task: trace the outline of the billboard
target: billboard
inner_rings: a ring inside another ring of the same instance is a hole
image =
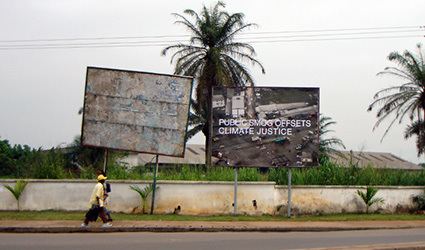
[[[319,139],[319,88],[298,88],[264,87],[224,88],[214,88],[212,101],[213,113],[213,134],[212,143],[213,156],[217,158],[214,163],[215,165],[251,167],[301,167],[318,165]]]
[[[173,156],[184,157],[185,137],[187,129],[190,100],[193,78],[179,76],[92,67],[87,68],[81,145],[96,147]]]

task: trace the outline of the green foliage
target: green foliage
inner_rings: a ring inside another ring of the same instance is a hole
[[[100,148],[93,148],[85,147],[81,146],[80,136],[79,135],[74,138],[72,143],[68,145],[68,151],[66,154],[68,161],[74,166],[81,170],[85,170],[88,168],[97,169],[101,169],[103,166],[103,162],[105,150]]]
[[[28,170],[36,150],[31,149],[28,145],[15,145],[12,147],[7,140],[0,140],[0,176],[10,177],[15,178],[25,177],[27,169]]]
[[[260,180],[260,176],[257,169],[253,168],[240,168],[238,174],[238,180],[243,181],[258,181]]]
[[[149,195],[153,192],[153,184],[149,184],[141,188],[139,186],[133,185],[130,186],[130,189],[136,192],[140,195],[141,200],[142,214],[145,214],[145,208],[146,210],[148,203],[147,205]],[[156,186],[156,190],[157,189],[160,187]]]
[[[388,60],[394,63],[395,66],[385,68],[384,71],[378,73],[378,75],[386,75],[391,76],[400,80],[400,84],[397,86],[392,85],[377,92],[374,96],[373,101],[369,106],[368,111],[377,110],[376,116],[377,118],[374,128],[378,127],[384,120],[391,120],[383,135],[382,140],[394,124],[401,124],[407,117],[411,121],[416,120],[417,122],[413,124],[413,127],[423,129],[424,125],[419,124],[423,117],[419,117],[425,109],[425,64],[423,54],[420,43],[417,46],[417,53],[413,53],[407,50],[402,53],[396,52],[389,53]],[[409,137],[416,135],[419,137],[417,141],[418,151],[419,155],[425,153],[425,138],[416,132],[414,128],[410,127],[405,133],[405,137]]]
[[[366,188],[366,192],[360,191],[362,190],[357,190],[357,193],[358,195],[362,200],[366,206],[366,213],[370,212],[369,211],[370,206],[374,205],[372,204],[377,204],[385,202],[383,198],[373,197],[377,194],[378,190],[379,189],[369,186]]]
[[[324,161],[320,167],[297,169],[292,169],[292,184],[297,185],[362,185],[366,186],[373,185],[402,186],[418,186],[425,185],[425,170],[417,171],[411,171],[391,169],[379,169],[369,166],[362,168],[353,165],[350,167],[344,167],[329,161]],[[287,185],[287,169],[270,169],[268,180],[270,181],[274,181],[279,185]]]
[[[161,170],[158,174],[158,179],[165,180],[176,180],[199,181],[234,181],[234,169],[227,167],[217,167],[207,168],[203,165],[195,166],[185,165],[180,166],[174,166],[167,169]],[[267,181],[267,175],[260,174],[256,168],[238,168],[238,181]]]
[[[67,171],[67,165],[64,154],[58,149],[53,148],[46,151],[39,149],[32,149],[26,145],[15,145],[12,147],[7,140],[0,140],[0,176],[12,178],[38,178],[42,179],[46,178],[53,179],[66,178],[72,176],[72,173]]]
[[[118,164],[112,164],[107,167],[107,172],[108,178],[113,179],[117,179],[121,180],[129,179],[130,174],[129,173],[122,165]]]
[[[72,151],[54,148],[49,150],[33,149],[27,146],[16,145],[12,147],[7,140],[0,140],[0,178],[31,178],[48,179],[71,178],[94,179],[96,175],[96,169],[101,169],[92,165],[82,166],[77,170],[70,166],[69,155]],[[350,166],[346,167],[334,163],[327,158],[321,157],[321,167],[292,169],[292,184],[297,185],[355,185],[374,186],[378,185],[399,186],[425,186],[425,168],[420,171],[412,171],[389,169],[379,169],[369,166],[360,168],[355,162],[351,162]],[[158,180],[217,181],[234,181],[234,170],[230,167],[215,167],[207,168],[203,165],[176,165],[160,167],[158,174]],[[130,168],[116,162],[116,158],[121,157],[122,153],[113,152],[110,157],[107,172],[109,179],[122,180],[130,179],[135,180],[152,180],[154,166],[149,165]],[[262,174],[255,168],[246,168],[240,167],[238,171],[238,181],[273,181],[280,185],[287,185],[287,169],[273,168]]]
[[[12,195],[13,195],[17,202],[17,208],[19,212],[20,210],[20,205],[19,201],[21,196],[24,191],[27,184],[27,182],[23,180],[18,180],[15,185],[14,187],[13,187],[9,185],[4,185],[5,188],[10,191]]]
[[[229,13],[224,10],[225,4],[219,1],[213,7],[209,8],[203,6],[202,10],[198,13],[190,9],[184,10],[184,15],[174,14],[178,20],[174,23],[185,26],[191,34],[191,37],[187,44],[180,43],[166,47],[161,54],[166,55],[170,50],[174,52],[170,61],[175,62],[175,74],[193,76],[198,78],[198,83],[196,87],[196,100],[200,103],[199,108],[205,108],[207,99],[204,90],[208,91],[215,86],[244,86],[247,81],[254,82],[248,70],[241,62],[247,62],[260,67],[263,73],[265,73],[264,69],[260,62],[255,59],[255,50],[251,45],[241,42],[237,42],[234,40],[236,36],[256,24],[250,23],[245,23],[243,13]]]
[[[33,161],[31,165],[31,174],[32,178],[41,179],[62,179],[68,177],[66,173],[64,168],[65,164],[65,158],[63,154],[57,149],[53,148],[47,151],[43,151],[39,150],[34,153],[33,157]]]
[[[214,167],[212,168],[207,170],[205,178],[208,181],[212,181],[216,180],[223,181],[230,181],[234,180],[234,173],[232,168],[224,167]]]
[[[424,192],[420,195],[414,196],[413,198],[413,202],[415,203],[418,210],[425,210],[425,189]]]
[[[342,141],[342,140],[336,137],[328,137],[328,134],[334,132],[334,131],[330,129],[330,125],[331,126],[336,124],[335,120],[334,122],[331,117],[328,117],[321,114],[319,124],[320,124],[319,128],[320,142],[319,147],[320,153],[320,157],[323,158],[328,159],[330,153],[334,153],[338,154],[340,152],[334,148],[344,148],[345,150],[345,146]]]

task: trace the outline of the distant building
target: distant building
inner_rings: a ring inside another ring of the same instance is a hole
[[[423,167],[413,163],[400,158],[390,153],[372,152],[348,151],[337,151],[340,153],[334,153],[330,154],[331,160],[342,165],[347,166],[351,164],[361,167],[371,166],[375,168],[397,169],[412,170],[422,170]]]

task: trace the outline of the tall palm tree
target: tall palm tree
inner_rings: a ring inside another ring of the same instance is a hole
[[[184,25],[191,33],[191,37],[188,44],[181,43],[164,48],[161,55],[166,55],[169,50],[174,51],[171,58],[171,63],[175,62],[175,74],[197,77],[196,95],[196,99],[199,104],[197,108],[198,114],[205,114],[206,128],[203,129],[207,141],[206,146],[206,160],[207,166],[211,164],[212,123],[208,122],[212,120],[212,109],[211,105],[212,95],[212,88],[216,86],[245,86],[248,82],[253,83],[252,77],[245,66],[240,61],[246,61],[251,63],[260,67],[263,73],[266,73],[261,63],[255,59],[255,50],[250,44],[235,41],[235,37],[244,30],[256,25],[252,23],[244,23],[244,13],[235,13],[231,14],[223,10],[225,4],[219,1],[215,6],[211,8],[203,7],[199,14],[190,9],[186,9],[183,13],[188,17],[175,13],[174,14],[178,19],[175,23]],[[187,18],[194,19],[191,21]]]
[[[424,112],[425,108],[425,68],[424,59],[420,44],[417,44],[418,53],[416,54],[406,50],[401,54],[398,52],[389,53],[388,60],[395,63],[398,67],[386,67],[383,71],[378,73],[378,75],[387,75],[394,76],[402,80],[401,85],[391,87],[380,90],[375,94],[373,102],[369,106],[368,111],[370,111],[377,107],[377,116],[378,120],[375,124],[374,129],[380,125],[382,121],[386,120],[388,118],[392,119],[381,140],[382,140],[397,120],[400,124],[407,115],[413,122],[416,116],[418,120],[421,120],[421,112]]]
[[[342,140],[336,137],[332,137],[328,138],[327,135],[330,133],[335,131],[333,129],[332,131],[329,127],[336,124],[337,123],[331,119],[333,118],[321,115],[319,122],[320,123],[319,128],[320,142],[319,146],[321,157],[327,157],[330,153],[334,153],[338,154],[340,152],[335,148],[340,147],[341,147],[345,149],[345,145],[343,144]]]

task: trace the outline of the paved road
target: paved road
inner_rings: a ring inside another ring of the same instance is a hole
[[[302,232],[280,233],[258,233],[254,232],[240,233],[222,232],[216,233],[96,233],[54,234],[10,234],[6,233],[0,234],[0,250],[20,249],[31,250],[35,249],[42,250],[59,249],[63,250],[86,249],[99,249],[106,250],[119,249],[123,250],[140,249],[154,250],[158,249],[195,250],[224,249],[241,250],[296,249],[315,248],[325,248],[346,246],[350,249],[357,245],[386,244],[392,246],[400,243],[423,242],[419,244],[425,248],[425,228],[415,229],[373,230],[326,232]]]

